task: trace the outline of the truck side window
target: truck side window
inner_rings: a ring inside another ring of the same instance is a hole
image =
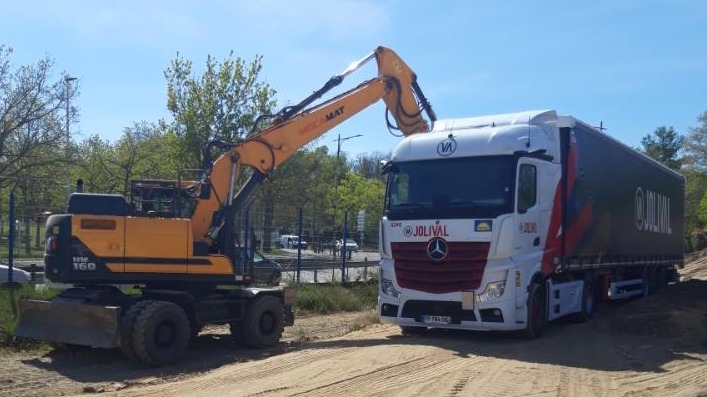
[[[517,203],[518,213],[525,213],[530,208],[536,204],[536,193],[537,189],[536,184],[536,169],[535,165],[525,164],[520,165],[518,180],[518,194]]]

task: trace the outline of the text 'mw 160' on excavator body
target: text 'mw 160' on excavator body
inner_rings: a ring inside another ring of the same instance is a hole
[[[270,124],[261,131],[237,142],[211,141],[204,145],[204,161],[198,180],[192,182],[156,180],[132,181],[130,196],[84,193],[75,193],[71,196],[67,213],[49,216],[46,229],[45,277],[53,282],[74,284],[52,301],[22,300],[16,334],[43,340],[108,348],[120,347],[126,355],[156,365],[174,361],[188,344],[183,338],[196,333],[205,323],[231,323],[233,333],[252,346],[267,346],[278,342],[283,325],[292,323],[292,294],[281,288],[224,288],[220,286],[248,284],[252,279],[248,260],[242,260],[242,250],[236,247],[234,231],[235,215],[252,192],[267,176],[302,147],[379,100],[383,100],[393,121],[386,117],[387,125],[405,135],[428,132],[436,117],[417,83],[416,74],[391,50],[379,46],[372,54],[350,65],[344,72],[329,79],[324,86],[294,106],[286,107],[270,118]],[[378,61],[378,76],[319,104],[314,103],[353,72],[371,59]],[[140,285],[141,295],[127,295],[114,286],[119,284]],[[211,150],[220,149],[223,153],[212,162]],[[151,317],[162,319],[171,332],[165,332],[164,324]],[[245,168],[249,180],[240,182]]]

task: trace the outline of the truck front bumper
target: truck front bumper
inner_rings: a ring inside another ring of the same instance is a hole
[[[417,292],[415,298],[405,298],[404,291],[398,299],[381,293],[378,299],[378,314],[381,322],[403,326],[410,326],[487,331],[506,331],[521,330],[525,328],[526,308],[524,304],[518,306],[512,288],[501,299],[485,302],[481,302],[475,299],[472,309],[464,309],[462,303],[461,292],[444,294],[428,294]]]

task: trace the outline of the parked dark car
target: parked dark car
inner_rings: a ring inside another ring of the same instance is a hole
[[[253,280],[255,284],[280,285],[282,274],[282,268],[280,264],[265,257],[264,255],[257,251],[253,251],[253,259],[249,262],[249,266],[252,268]],[[243,248],[241,248],[241,254],[246,253],[247,257],[250,255],[250,251]],[[248,267],[246,271],[247,273],[250,269]]]

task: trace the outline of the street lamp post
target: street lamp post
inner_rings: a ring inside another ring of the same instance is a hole
[[[344,141],[355,138],[363,136],[364,135],[359,134],[342,138],[339,134],[336,140],[333,140],[337,142],[337,151],[336,155],[337,161],[337,167],[338,165],[338,161],[340,157],[341,145]],[[338,168],[335,175],[335,186],[336,194],[334,200],[334,209],[333,222],[336,226],[337,207],[338,205],[336,196],[338,196],[339,170],[338,172]],[[335,239],[336,237],[336,232],[333,232]],[[336,248],[334,248],[334,252],[336,252]],[[333,229],[336,230],[336,227]]]
[[[339,134],[337,139],[336,139],[333,141],[337,141],[337,158],[338,160],[340,156],[341,146],[342,142],[343,142],[350,139],[363,136],[364,135],[359,134],[347,137],[341,138],[340,134]]]
[[[66,104],[66,146],[65,150],[66,162],[66,177],[65,196],[65,201],[68,208],[70,185],[70,141],[70,83],[78,79],[70,76],[66,76],[64,80],[66,85],[66,91],[65,89],[66,97],[65,96]]]

